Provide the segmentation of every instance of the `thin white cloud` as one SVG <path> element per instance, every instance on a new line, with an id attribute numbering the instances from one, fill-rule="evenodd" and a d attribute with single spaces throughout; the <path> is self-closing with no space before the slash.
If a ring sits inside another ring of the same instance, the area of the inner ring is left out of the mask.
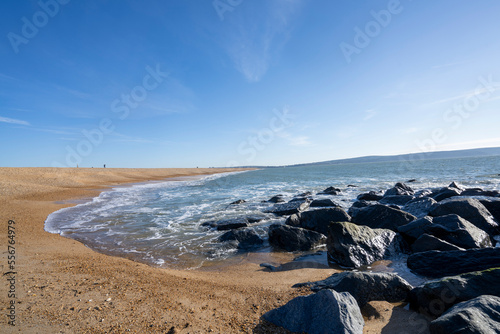
<path id="1" fill-rule="evenodd" d="M 290 146 L 299 147 L 308 147 L 313 146 L 313 145 L 308 136 L 302 135 L 295 136 L 285 131 L 280 131 L 276 133 L 277 136 L 286 140 Z"/>
<path id="2" fill-rule="evenodd" d="M 443 64 L 439 64 L 439 65 L 432 66 L 433 69 L 437 69 L 441 68 L 450 67 L 458 65 L 460 65 L 470 62 L 468 61 L 462 61 L 458 62 L 455 62 Z"/>
<path id="3" fill-rule="evenodd" d="M 14 119 L 0 116 L 0 122 L 8 123 L 11 124 L 15 124 L 28 126 L 32 125 L 28 122 L 23 120 Z"/>
<path id="4" fill-rule="evenodd" d="M 238 11 L 231 12 L 226 14 L 227 20 L 226 37 L 227 43 L 225 47 L 228 54 L 238 71 L 242 73 L 247 80 L 251 82 L 257 82 L 265 75 L 274 57 L 288 40 L 290 29 L 290 22 L 300 4 L 301 0 L 270 0 L 265 3 L 266 8 L 264 10 L 261 5 L 257 6 L 253 3 L 248 1 L 238 7 Z"/>
<path id="5" fill-rule="evenodd" d="M 377 112 L 371 109 L 370 110 L 366 110 L 365 112 L 365 116 L 363 117 L 363 121 L 366 121 L 372 118 L 377 115 Z"/>

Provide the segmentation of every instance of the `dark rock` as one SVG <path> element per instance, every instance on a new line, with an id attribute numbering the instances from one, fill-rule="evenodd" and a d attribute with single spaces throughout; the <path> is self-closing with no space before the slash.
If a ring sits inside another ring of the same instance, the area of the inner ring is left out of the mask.
<path id="1" fill-rule="evenodd" d="M 266 212 L 272 213 L 278 215 L 289 215 L 303 211 L 307 209 L 308 208 L 310 204 L 309 200 L 304 200 L 298 201 L 299 200 L 291 202 L 280 204 L 276 204 Z"/>
<path id="2" fill-rule="evenodd" d="M 431 334 L 469 333 L 486 334 L 496 334 L 500 333 L 500 298 L 495 296 L 484 295 L 471 300 L 458 304 L 444 314 L 439 318 L 431 322 L 429 328 Z"/>
<path id="3" fill-rule="evenodd" d="M 401 206 L 404 205 L 410 201 L 414 199 L 414 197 L 410 195 L 391 195 L 389 196 L 384 196 L 379 202 L 382 204 L 392 204 Z"/>
<path id="4" fill-rule="evenodd" d="M 424 217 L 413 221 L 405 225 L 398 227 L 399 233 L 410 243 L 414 242 L 422 235 L 426 232 L 426 228 L 433 223 L 431 217 Z"/>
<path id="5" fill-rule="evenodd" d="M 359 225 L 365 225 L 374 228 L 385 228 L 397 231 L 398 226 L 403 226 L 416 219 L 416 217 L 408 213 L 380 204 L 378 204 L 362 208 L 353 214 L 351 221 Z"/>
<path id="6" fill-rule="evenodd" d="M 368 265 L 374 262 L 395 254 L 404 249 L 401 237 L 396 233 L 387 229 L 372 229 L 366 226 L 361 226 L 347 222 L 330 223 L 327 242 L 328 256 L 328 261 L 337 263 L 342 266 L 349 267 L 359 267 L 363 265 Z"/>
<path id="7" fill-rule="evenodd" d="M 434 199 L 427 197 L 419 197 L 421 198 L 416 198 L 408 202 L 403 206 L 402 210 L 411 214 L 417 217 L 417 218 L 421 218 L 427 216 L 430 211 L 435 207 L 437 203 Z"/>
<path id="8" fill-rule="evenodd" d="M 300 201 L 301 202 L 310 201 L 313 199 L 310 197 L 296 197 L 292 198 L 292 199 L 288 201 L 288 203 Z"/>
<path id="9" fill-rule="evenodd" d="M 406 185 L 406 184 L 398 182 L 393 188 L 389 189 L 385 192 L 384 197 L 388 196 L 409 195 L 413 197 L 414 193 L 413 189 Z"/>
<path id="10" fill-rule="evenodd" d="M 352 217 L 360 208 L 366 207 L 372 205 L 376 204 L 375 203 L 362 200 L 361 201 L 357 200 L 359 201 L 354 202 L 348 210 L 348 214 Z"/>
<path id="11" fill-rule="evenodd" d="M 487 232 L 488 234 L 493 235 L 497 234 L 499 226 L 491 214 L 479 200 L 471 198 L 453 198 L 440 203 L 428 214 L 434 217 L 447 215 L 450 214 L 457 214 L 477 227 Z"/>
<path id="12" fill-rule="evenodd" d="M 348 187 L 355 188 L 359 187 L 358 186 L 350 184 L 348 185 L 346 186 Z"/>
<path id="13" fill-rule="evenodd" d="M 473 248 L 478 248 L 491 247 L 492 245 L 489 235 L 484 231 L 478 228 L 466 220 L 455 214 L 445 215 L 447 216 L 433 217 L 433 224 L 432 224 L 424 228 L 425 232 L 457 246 L 468 249 Z"/>
<path id="14" fill-rule="evenodd" d="M 245 203 L 246 201 L 242 199 L 235 201 L 229 204 L 232 205 L 236 205 Z"/>
<path id="15" fill-rule="evenodd" d="M 432 198 L 438 202 L 440 202 L 444 200 L 453 197 L 461 195 L 461 191 L 455 188 L 445 187 L 444 187 L 432 193 L 430 196 Z"/>
<path id="16" fill-rule="evenodd" d="M 283 249 L 290 252 L 293 251 L 308 251 L 325 244 L 327 238 L 323 234 L 313 231 L 301 228 L 278 224 L 274 224 L 269 227 L 269 243 L 273 246 Z"/>
<path id="17" fill-rule="evenodd" d="M 405 182 L 409 183 L 413 183 L 417 181 L 416 179 L 411 179 Z"/>
<path id="18" fill-rule="evenodd" d="M 252 223 L 256 223 L 268 218 L 264 215 L 255 214 L 253 215 L 249 215 L 245 217 L 249 223 L 254 224 Z"/>
<path id="19" fill-rule="evenodd" d="M 312 192 L 308 191 L 305 192 L 298 195 L 296 196 L 299 197 L 309 197 L 313 195 Z"/>
<path id="20" fill-rule="evenodd" d="M 310 207 L 340 207 L 339 205 L 330 199 L 315 199 L 317 200 L 313 200 L 310 204 Z"/>
<path id="21" fill-rule="evenodd" d="M 329 187 L 317 194 L 337 195 L 340 193 L 341 193 L 341 189 L 333 187 Z"/>
<path id="22" fill-rule="evenodd" d="M 326 235 L 328 232 L 328 227 L 331 222 L 339 222 L 350 221 L 350 217 L 343 209 L 339 207 L 329 208 L 307 211 L 296 214 L 289 217 L 285 223 L 291 226 L 299 227 L 315 231 Z"/>
<path id="23" fill-rule="evenodd" d="M 238 249 L 246 249 L 256 247 L 262 245 L 264 241 L 253 229 L 249 228 L 239 228 L 241 229 L 232 230 L 225 233 L 219 237 L 219 242 L 230 242 L 234 244 Z"/>
<path id="24" fill-rule="evenodd" d="M 333 290 L 323 290 L 319 292 L 308 296 L 300 296 L 293 299 L 283 306 L 268 312 L 263 315 L 264 319 L 276 325 L 293 332 L 316 334 L 338 334 L 336 333 L 363 334 L 364 321 L 361 312 L 357 303 L 353 296 L 346 292 L 340 293 Z"/>
<path id="25" fill-rule="evenodd" d="M 357 200 L 362 201 L 378 201 L 383 198 L 383 195 L 374 191 L 371 191 L 367 193 L 363 193 L 357 196 Z"/>
<path id="26" fill-rule="evenodd" d="M 478 188 L 474 188 L 472 189 L 467 189 L 461 193 L 461 196 L 477 196 L 494 197 L 498 197 L 500 196 L 500 192 L 496 190 L 486 191 L 482 189 Z"/>
<path id="27" fill-rule="evenodd" d="M 416 253 L 434 250 L 444 251 L 461 250 L 465 250 L 457 246 L 446 241 L 440 239 L 434 236 L 427 234 L 423 234 L 411 245 L 412 253 Z"/>
<path id="28" fill-rule="evenodd" d="M 490 197 L 486 198 L 482 198 L 478 200 L 486 207 L 486 208 L 491 214 L 497 222 L 500 222 L 500 198 Z"/>
<path id="29" fill-rule="evenodd" d="M 356 300 L 361 309 L 370 301 L 386 301 L 392 303 L 406 301 L 409 293 L 413 288 L 409 283 L 397 275 L 392 273 L 347 272 L 337 273 L 324 280 L 313 282 L 303 283 L 294 285 L 293 287 L 309 286 L 311 290 L 316 292 L 325 289 L 331 289 L 340 292 L 349 292 Z"/>
<path id="30" fill-rule="evenodd" d="M 487 270 L 467 273 L 461 275 L 448 277 L 438 280 L 431 281 L 417 287 L 412 290 L 409 295 L 410 307 L 415 310 L 432 317 L 438 317 L 455 304 L 475 298 L 482 295 L 491 295 L 500 296 L 500 267 Z"/>
<path id="31" fill-rule="evenodd" d="M 463 191 L 464 189 L 464 188 L 460 186 L 457 182 L 453 181 L 448 187 L 449 188 L 454 188 L 460 191 Z"/>
<path id="32" fill-rule="evenodd" d="M 267 201 L 267 202 L 276 203 L 283 203 L 285 202 L 284 195 L 279 194 L 279 195 L 274 196 Z"/>
<path id="33" fill-rule="evenodd" d="M 201 224 L 201 226 L 205 227 L 214 228 L 219 231 L 235 229 L 243 227 L 247 227 L 249 224 L 248 220 L 245 218 L 235 218 L 237 219 L 232 219 L 217 221 L 211 221 Z"/>
<path id="34" fill-rule="evenodd" d="M 409 269 L 418 274 L 429 277 L 440 277 L 456 275 L 469 272 L 484 270 L 497 267 L 500 267 L 500 248 L 484 248 L 480 249 L 472 249 L 461 251 L 432 251 L 417 253 L 410 255 L 407 260 L 407 264 Z"/>

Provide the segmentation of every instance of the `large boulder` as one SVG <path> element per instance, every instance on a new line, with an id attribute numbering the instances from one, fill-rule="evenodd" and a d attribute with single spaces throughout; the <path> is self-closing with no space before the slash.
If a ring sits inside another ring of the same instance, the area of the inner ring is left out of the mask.
<path id="1" fill-rule="evenodd" d="M 429 277 L 440 277 L 457 275 L 468 272 L 484 270 L 497 267 L 500 267 L 500 248 L 483 248 L 481 249 L 470 249 L 462 251 L 430 251 L 412 254 L 408 257 L 407 262 L 408 268 L 418 274 Z"/>
<path id="2" fill-rule="evenodd" d="M 410 214 L 394 208 L 379 204 L 366 207 L 360 209 L 353 214 L 351 221 L 356 224 L 363 225 L 373 228 L 383 228 L 397 231 L 398 226 L 403 226 L 416 219 L 416 217 Z"/>
<path id="3" fill-rule="evenodd" d="M 330 199 L 315 199 L 317 200 L 313 200 L 310 204 L 310 207 L 340 207 L 339 205 Z"/>
<path id="4" fill-rule="evenodd" d="M 500 191 L 496 190 L 484 190 L 480 188 L 471 188 L 467 189 L 461 193 L 461 196 L 474 196 L 493 197 L 499 197 L 500 195 Z"/>
<path id="5" fill-rule="evenodd" d="M 296 297 L 283 306 L 268 312 L 263 315 L 264 319 L 274 324 L 282 327 L 290 331 L 299 333 L 322 334 L 363 334 L 364 321 L 361 312 L 357 303 L 353 296 L 346 292 L 340 293 L 333 290 L 322 290 L 317 293 L 307 296 Z"/>
<path id="6" fill-rule="evenodd" d="M 432 217 L 424 217 L 413 221 L 405 225 L 398 227 L 398 232 L 410 243 L 414 242 L 422 235 L 426 233 L 427 227 L 433 224 Z"/>
<path id="7" fill-rule="evenodd" d="M 279 224 L 274 224 L 269 227 L 269 243 L 273 246 L 288 251 L 306 251 L 311 250 L 325 244 L 326 240 L 326 236 L 320 233 L 302 228 Z"/>
<path id="8" fill-rule="evenodd" d="M 240 228 L 238 229 L 232 230 L 225 233 L 219 237 L 219 242 L 227 242 L 233 245 L 239 249 L 245 249 L 257 247 L 263 244 L 264 240 L 258 235 L 254 229 L 250 228 Z"/>
<path id="9" fill-rule="evenodd" d="M 458 304 L 444 314 L 439 318 L 431 322 L 429 328 L 431 334 L 469 333 L 476 334 L 496 334 L 500 333 L 500 298 L 495 296 L 484 295 L 471 300 Z"/>
<path id="10" fill-rule="evenodd" d="M 266 212 L 271 213 L 278 215 L 291 215 L 305 210 L 309 207 L 310 203 L 310 200 L 306 199 L 303 199 L 299 200 L 291 201 L 289 202 L 280 204 L 276 204 L 271 208 L 266 211 Z"/>
<path id="11" fill-rule="evenodd" d="M 422 218 L 428 215 L 428 214 L 434 207 L 438 203 L 434 199 L 427 197 L 421 197 L 412 200 L 406 203 L 402 208 L 402 210 L 411 214 L 418 218 Z"/>
<path id="12" fill-rule="evenodd" d="M 398 182 L 393 188 L 389 189 L 385 192 L 384 197 L 388 196 L 392 196 L 397 195 L 395 196 L 406 195 L 414 195 L 414 190 L 410 187 L 403 183 Z"/>
<path id="13" fill-rule="evenodd" d="M 350 217 L 343 209 L 339 207 L 329 208 L 307 211 L 292 215 L 287 219 L 286 224 L 291 226 L 300 227 L 318 232 L 326 235 L 328 232 L 328 227 L 331 222 L 337 222 L 350 221 Z"/>
<path id="14" fill-rule="evenodd" d="M 462 191 L 461 190 L 454 187 L 446 187 L 438 189 L 432 192 L 429 196 L 438 202 L 440 202 L 446 199 L 460 195 Z"/>
<path id="15" fill-rule="evenodd" d="M 234 218 L 236 219 L 231 219 L 215 221 L 209 221 L 201 224 L 201 226 L 206 227 L 213 228 L 219 231 L 230 230 L 245 227 L 246 227 L 251 223 L 245 218 Z"/>
<path id="16" fill-rule="evenodd" d="M 486 208 L 492 215 L 497 222 L 500 222 L 500 198 L 492 197 L 489 197 L 485 198 L 478 199 Z"/>
<path id="17" fill-rule="evenodd" d="M 270 198 L 267 202 L 274 203 L 284 203 L 285 201 L 285 196 L 281 194 L 279 194 Z"/>
<path id="18" fill-rule="evenodd" d="M 427 234 L 423 234 L 411 245 L 411 249 L 413 253 L 423 252 L 428 251 L 434 250 L 445 251 L 460 250 L 464 249 L 455 245 L 431 235 Z"/>
<path id="19" fill-rule="evenodd" d="M 447 215 L 450 214 L 457 214 L 477 227 L 485 231 L 491 236 L 498 234 L 498 230 L 499 226 L 491 214 L 479 200 L 471 198 L 464 198 L 460 197 L 447 200 L 440 203 L 428 214 L 434 217 Z"/>
<path id="20" fill-rule="evenodd" d="M 414 197 L 410 195 L 393 195 L 389 196 L 384 196 L 379 202 L 379 203 L 389 205 L 395 205 L 402 206 L 414 199 Z"/>
<path id="21" fill-rule="evenodd" d="M 337 273 L 324 280 L 314 282 L 302 283 L 294 285 L 293 287 L 309 286 L 311 290 L 316 292 L 325 289 L 331 289 L 340 292 L 349 292 L 356 300 L 361 309 L 370 301 L 386 301 L 392 303 L 406 301 L 409 293 L 413 288 L 406 280 L 393 273 L 385 273 L 355 272 L 348 271 Z"/>
<path id="22" fill-rule="evenodd" d="M 337 195 L 341 193 L 341 189 L 333 187 L 329 187 L 317 194 L 335 195 Z"/>
<path id="23" fill-rule="evenodd" d="M 424 228 L 425 232 L 443 240 L 465 249 L 491 247 L 492 243 L 488 234 L 484 231 L 478 228 L 466 220 L 455 214 L 442 216 L 433 218 L 433 224 L 430 225 Z"/>
<path id="24" fill-rule="evenodd" d="M 400 235 L 388 229 L 372 229 L 366 226 L 362 226 L 347 222 L 336 222 L 329 225 L 327 245 L 329 262 L 333 262 L 346 267 L 358 267 L 369 264 L 400 252 L 404 249 L 403 241 Z"/>
<path id="25" fill-rule="evenodd" d="M 413 289 L 409 295 L 410 307 L 415 310 L 432 317 L 438 317 L 455 304 L 475 298 L 482 295 L 494 295 L 500 297 L 500 268 L 494 268 L 492 269 L 462 274 L 428 282 Z"/>
<path id="26" fill-rule="evenodd" d="M 383 198 L 383 195 L 377 192 L 373 191 L 369 191 L 368 193 L 364 193 L 360 194 L 357 196 L 357 200 L 362 201 L 378 201 Z"/>

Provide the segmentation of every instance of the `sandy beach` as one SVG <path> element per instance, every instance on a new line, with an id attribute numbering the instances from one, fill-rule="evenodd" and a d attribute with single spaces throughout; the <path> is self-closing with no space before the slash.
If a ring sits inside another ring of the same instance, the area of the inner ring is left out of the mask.
<path id="1" fill-rule="evenodd" d="M 232 171 L 228 169 L 109 169 L 0 168 L 0 204 L 2 257 L 1 262 L 2 274 L 8 272 L 7 257 L 8 238 L 7 227 L 9 220 L 15 221 L 15 295 L 15 312 L 16 326 L 8 325 L 9 285 L 5 278 L 0 284 L 0 333 L 261 333 L 287 333 L 261 320 L 262 314 L 287 302 L 297 296 L 311 293 L 306 289 L 291 289 L 294 283 L 324 279 L 334 273 L 334 269 L 302 269 L 280 272 L 266 272 L 258 264 L 271 261 L 284 263 L 292 258 L 292 254 L 250 254 L 222 266 L 185 271 L 157 268 L 126 259 L 97 253 L 77 241 L 44 231 L 44 221 L 50 213 L 64 207 L 75 205 L 74 201 L 95 196 L 101 191 L 115 185 L 166 179 L 172 177 L 218 173 Z M 414 319 L 414 313 L 385 302 L 372 302 L 363 310 L 365 318 L 365 333 L 402 333 Z"/>

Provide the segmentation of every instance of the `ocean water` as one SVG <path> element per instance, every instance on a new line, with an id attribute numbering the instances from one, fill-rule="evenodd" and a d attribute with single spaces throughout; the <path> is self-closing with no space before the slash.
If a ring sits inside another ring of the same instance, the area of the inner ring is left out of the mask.
<path id="1" fill-rule="evenodd" d="M 205 222 L 254 215 L 266 216 L 264 220 L 254 225 L 258 233 L 265 238 L 269 224 L 283 222 L 285 219 L 263 212 L 274 204 L 263 202 L 275 195 L 282 194 L 291 199 L 302 192 L 311 191 L 315 198 L 330 198 L 345 208 L 349 208 L 358 194 L 372 190 L 378 191 L 390 188 L 397 182 L 417 179 L 410 186 L 416 190 L 446 186 L 454 180 L 465 187 L 478 187 L 490 190 L 500 190 L 500 157 L 477 158 L 436 160 L 390 163 L 344 164 L 340 165 L 273 168 L 200 177 L 189 177 L 172 181 L 145 183 L 105 191 L 91 201 L 54 212 L 46 219 L 45 230 L 81 241 L 89 247 L 103 253 L 129 258 L 155 266 L 179 268 L 197 268 L 215 261 L 223 261 L 239 254 L 236 250 L 218 242 L 218 237 L 225 233 L 206 229 L 200 225 Z M 315 194 L 330 186 L 342 188 L 342 194 L 335 196 Z M 272 252 L 267 242 L 256 252 Z M 241 198 L 247 202 L 239 205 L 228 204 Z"/>

